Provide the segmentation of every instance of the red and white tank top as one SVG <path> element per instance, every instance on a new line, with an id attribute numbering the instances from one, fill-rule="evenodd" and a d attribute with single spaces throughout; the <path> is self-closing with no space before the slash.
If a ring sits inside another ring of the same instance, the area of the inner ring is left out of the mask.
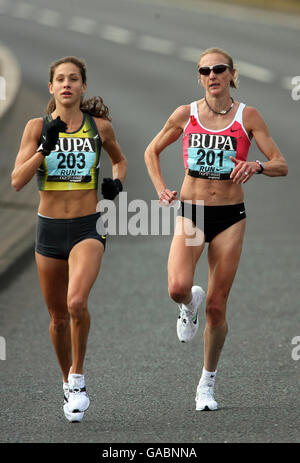
<path id="1" fill-rule="evenodd" d="M 220 130 L 214 130 L 205 128 L 200 121 L 198 115 L 197 101 L 190 103 L 190 118 L 184 129 L 183 138 L 183 156 L 185 168 L 189 169 L 189 175 L 200 178 L 218 180 L 225 180 L 230 178 L 230 174 L 235 165 L 230 156 L 234 157 L 238 160 L 246 161 L 251 142 L 243 124 L 242 116 L 245 103 L 240 103 L 233 121 L 226 127 Z"/>

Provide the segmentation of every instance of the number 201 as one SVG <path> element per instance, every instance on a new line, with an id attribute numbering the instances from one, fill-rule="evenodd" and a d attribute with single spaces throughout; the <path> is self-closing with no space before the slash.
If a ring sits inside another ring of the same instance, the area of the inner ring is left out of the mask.
<path id="1" fill-rule="evenodd" d="M 219 157 L 219 166 L 222 167 L 223 165 L 223 151 L 221 151 L 217 154 L 212 150 L 207 151 L 207 154 L 204 149 L 199 149 L 197 153 L 197 155 L 201 155 L 197 162 L 198 165 L 203 165 L 207 164 L 207 165 L 211 166 L 215 164 L 216 156 Z M 202 160 L 206 157 L 206 161 Z"/>

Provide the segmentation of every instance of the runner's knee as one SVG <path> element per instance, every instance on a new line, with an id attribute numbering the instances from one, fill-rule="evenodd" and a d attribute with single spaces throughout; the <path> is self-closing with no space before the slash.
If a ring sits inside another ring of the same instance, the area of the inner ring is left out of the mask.
<path id="1" fill-rule="evenodd" d="M 68 298 L 68 311 L 71 317 L 77 319 L 81 319 L 85 314 L 87 310 L 87 304 L 86 299 L 79 294 L 76 294 Z"/>
<path id="2" fill-rule="evenodd" d="M 168 287 L 170 298 L 175 302 L 179 303 L 188 296 L 191 290 L 191 286 L 186 283 L 187 282 L 182 282 L 177 280 L 173 280 L 175 281 L 169 282 L 169 289 Z"/>
<path id="3" fill-rule="evenodd" d="M 53 330 L 57 333 L 59 333 L 63 332 L 69 328 L 69 324 L 70 318 L 69 316 L 61 318 L 53 317 L 52 315 L 51 320 L 51 326 Z"/>
<path id="4" fill-rule="evenodd" d="M 213 327 L 217 327 L 221 326 L 225 323 L 226 319 L 226 305 L 219 303 L 216 301 L 211 300 L 207 302 L 206 309 L 206 318 L 208 325 L 212 326 Z"/>

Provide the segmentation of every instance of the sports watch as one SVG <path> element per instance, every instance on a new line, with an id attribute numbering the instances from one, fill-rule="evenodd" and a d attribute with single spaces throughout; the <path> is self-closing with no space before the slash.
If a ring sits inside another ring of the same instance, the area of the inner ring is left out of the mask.
<path id="1" fill-rule="evenodd" d="M 257 171 L 256 174 L 261 174 L 264 170 L 264 164 L 258 160 L 254 161 L 260 166 L 260 171 Z"/>

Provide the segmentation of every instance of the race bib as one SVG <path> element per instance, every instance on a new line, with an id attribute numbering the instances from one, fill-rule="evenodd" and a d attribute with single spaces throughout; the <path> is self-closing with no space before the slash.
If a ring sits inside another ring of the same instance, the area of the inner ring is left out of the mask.
<path id="1" fill-rule="evenodd" d="M 236 157 L 237 139 L 231 136 L 204 134 L 194 133 L 189 134 L 188 161 L 189 169 L 197 176 L 210 179 L 229 179 L 231 172 L 235 166 L 234 162 L 230 160 L 230 156 Z"/>
<path id="2" fill-rule="evenodd" d="M 57 151 L 52 151 L 50 155 L 44 158 L 45 160 L 48 172 L 47 181 L 50 182 L 70 182 L 87 183 L 91 181 L 91 170 L 95 163 L 96 157 L 94 142 L 94 140 L 84 139 L 74 139 L 71 138 L 67 139 L 60 139 L 59 143 L 56 147 Z M 68 142 L 67 150 L 62 149 L 66 143 Z M 84 150 L 73 149 L 78 147 L 84 148 Z M 81 144 L 83 146 L 77 146 Z"/>

